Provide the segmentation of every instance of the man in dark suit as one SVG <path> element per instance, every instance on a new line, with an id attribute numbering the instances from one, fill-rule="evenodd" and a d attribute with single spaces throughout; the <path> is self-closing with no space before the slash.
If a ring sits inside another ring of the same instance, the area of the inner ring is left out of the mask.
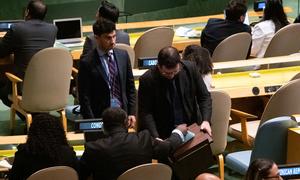
<path id="1" fill-rule="evenodd" d="M 84 118 L 100 118 L 103 110 L 109 107 L 120 107 L 126 111 L 129 115 L 129 122 L 132 126 L 135 122 L 135 102 L 136 98 L 133 74 L 132 75 L 132 70 L 129 57 L 126 51 L 118 49 L 114 49 L 116 42 L 116 32 L 114 23 L 106 19 L 100 19 L 93 26 L 94 35 L 98 46 L 80 61 L 80 65 L 78 77 L 78 84 L 80 109 L 81 113 Z"/>
<path id="2" fill-rule="evenodd" d="M 195 122 L 200 125 L 202 130 L 208 132 L 211 136 L 210 120 L 211 118 L 212 106 L 210 94 L 207 89 L 196 66 L 193 62 L 187 61 L 181 62 L 179 53 L 177 49 L 172 47 L 165 47 L 158 53 L 158 63 L 154 68 L 150 69 L 143 75 L 139 78 L 138 103 L 138 114 L 139 124 L 141 129 L 148 129 L 153 137 L 158 137 L 163 139 L 168 137 L 173 128 L 181 124 L 185 124 L 189 125 Z"/>
<path id="3" fill-rule="evenodd" d="M 100 6 L 96 14 L 96 19 L 98 20 L 102 18 L 104 18 L 116 23 L 118 22 L 119 14 L 119 9 L 113 4 L 105 0 L 103 1 L 102 1 Z M 92 50 L 97 46 L 97 44 L 95 38 L 93 34 L 87 36 L 83 47 L 83 51 L 81 55 L 81 59 L 85 56 Z M 116 30 L 116 42 L 130 45 L 129 37 L 128 33 L 125 32 L 121 30 Z"/>
<path id="4" fill-rule="evenodd" d="M 163 141 L 151 138 L 149 131 L 145 130 L 138 133 L 128 133 L 126 113 L 121 108 L 109 108 L 103 112 L 103 124 L 104 132 L 107 136 L 107 137 L 99 139 L 93 142 L 89 142 L 85 144 L 85 150 L 80 160 L 80 168 L 79 172 L 81 180 L 85 179 L 92 173 L 93 179 L 114 180 L 125 171 L 135 166 L 147 163 L 151 163 L 152 159 L 165 160 L 174 149 L 182 143 L 181 136 L 187 132 L 187 127 L 184 125 L 178 126 L 167 140 Z"/>
<path id="5" fill-rule="evenodd" d="M 225 10 L 226 19 L 219 19 L 215 18 L 209 19 L 206 26 L 202 32 L 201 35 L 201 46 L 208 49 L 212 55 L 214 51 L 218 44 L 226 38 L 234 34 L 242 32 L 246 32 L 251 33 L 251 29 L 250 26 L 243 23 L 244 21 L 247 10 L 247 8 L 245 4 L 242 0 L 231 0 L 228 4 Z"/>
<path id="6" fill-rule="evenodd" d="M 0 57 L 4 57 L 14 53 L 13 73 L 19 77 L 23 79 L 25 72 L 26 68 L 32 56 L 37 52 L 45 48 L 52 47 L 55 41 L 57 30 L 57 28 L 52 24 L 47 23 L 43 21 L 47 11 L 47 7 L 42 1 L 38 0 L 31 0 L 28 4 L 25 13 L 25 21 L 12 25 L 11 27 L 0 42 Z M 1 88 L 0 92 L 2 101 L 7 105 L 10 106 L 10 102 L 7 98 L 7 95 L 11 93 L 11 83 L 7 80 L 1 83 Z"/>

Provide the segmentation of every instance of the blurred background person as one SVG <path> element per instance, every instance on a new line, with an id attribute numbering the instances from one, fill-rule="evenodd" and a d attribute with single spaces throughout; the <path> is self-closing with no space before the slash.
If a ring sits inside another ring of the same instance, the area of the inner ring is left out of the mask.
<path id="1" fill-rule="evenodd" d="M 249 25 L 244 24 L 244 22 L 247 10 L 247 7 L 244 0 L 230 0 L 227 6 L 224 11 L 225 11 L 225 19 L 217 18 L 210 18 L 207 23 L 201 34 L 201 46 L 208 49 L 212 56 L 213 52 L 219 43 L 228 37 L 234 34 L 242 32 L 246 32 L 251 33 L 251 29 Z"/>
<path id="2" fill-rule="evenodd" d="M 267 159 L 255 159 L 250 165 L 247 171 L 245 178 L 245 180 L 258 180 L 273 179 L 282 180 L 282 178 L 279 174 L 279 171 L 277 166 L 276 163 L 271 160 Z"/>
<path id="3" fill-rule="evenodd" d="M 207 173 L 203 173 L 201 174 L 194 179 L 197 180 L 219 180 L 221 179 L 217 176 L 213 174 Z"/>
<path id="4" fill-rule="evenodd" d="M 267 0 L 266 3 L 262 20 L 254 26 L 252 33 L 252 41 L 251 56 L 258 57 L 260 57 L 258 58 L 264 57 L 265 52 L 271 40 L 276 32 L 283 27 L 289 24 L 288 20 L 283 8 L 282 4 L 282 0 Z"/>
<path id="5" fill-rule="evenodd" d="M 103 18 L 107 19 L 115 23 L 117 23 L 118 22 L 119 14 L 120 13 L 118 8 L 113 4 L 105 0 L 103 0 L 100 5 L 96 14 L 96 20 Z M 80 59 L 81 59 L 85 56 L 97 46 L 96 40 L 93 33 L 86 37 L 85 42 L 83 47 L 83 51 Z M 128 33 L 125 32 L 121 30 L 116 30 L 116 43 L 121 43 L 125 44 L 130 45 L 129 37 Z"/>
<path id="6" fill-rule="evenodd" d="M 185 60 L 193 61 L 195 62 L 204 81 L 208 90 L 210 90 L 213 88 L 212 83 L 212 79 L 213 65 L 210 54 L 208 50 L 198 45 L 190 45 L 185 48 L 183 53 L 182 55 L 182 59 Z"/>

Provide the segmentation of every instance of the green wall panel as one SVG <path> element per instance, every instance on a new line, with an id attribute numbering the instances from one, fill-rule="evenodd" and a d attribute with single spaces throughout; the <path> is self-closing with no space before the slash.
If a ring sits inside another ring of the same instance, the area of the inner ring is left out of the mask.
<path id="1" fill-rule="evenodd" d="M 133 15 L 128 17 L 129 22 L 150 20 L 154 20 L 187 17 L 207 15 L 219 13 L 222 13 L 224 8 L 228 1 L 229 0 L 151 0 L 108 0 L 113 3 L 122 11 L 133 13 Z M 46 21 L 52 21 L 52 19 L 61 18 L 78 17 L 82 17 L 84 24 L 90 24 L 94 22 L 95 18 L 95 14 L 101 0 L 44 0 L 48 7 L 48 13 L 46 17 Z M 0 9 L 0 20 L 13 19 L 22 19 L 25 7 L 28 1 L 22 0 L 3 0 Z M 125 22 L 125 17 L 120 17 L 120 22 Z M 249 1 L 252 7 L 253 0 Z"/>

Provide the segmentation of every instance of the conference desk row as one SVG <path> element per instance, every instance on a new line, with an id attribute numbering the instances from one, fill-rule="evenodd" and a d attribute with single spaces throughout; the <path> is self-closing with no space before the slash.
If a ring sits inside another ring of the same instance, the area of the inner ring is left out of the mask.
<path id="1" fill-rule="evenodd" d="M 232 99 L 237 98 L 261 96 L 274 94 L 279 87 L 289 82 L 291 78 L 300 72 L 300 66 L 292 66 L 283 68 L 269 69 L 253 71 L 237 72 L 233 73 L 215 74 L 213 76 L 213 90 L 219 90 L 224 91 L 228 93 Z M 252 59 L 250 60 L 245 60 L 226 62 L 214 63 L 214 70 L 216 71 L 221 69 L 232 68 L 241 68 L 241 67 L 258 65 L 267 64 L 272 64 L 286 62 L 296 62 L 300 61 L 300 53 L 295 55 L 277 57 L 263 58 Z M 16 144 L 24 142 L 26 138 L 23 136 L 0 136 L 0 144 Z M 133 73 L 136 80 L 135 82 L 138 89 L 138 78 L 148 70 L 133 69 Z M 69 140 L 83 140 L 83 134 L 78 134 L 70 133 L 67 135 Z M 251 75 L 256 72 L 256 76 Z M 256 88 L 256 91 L 252 90 Z"/>

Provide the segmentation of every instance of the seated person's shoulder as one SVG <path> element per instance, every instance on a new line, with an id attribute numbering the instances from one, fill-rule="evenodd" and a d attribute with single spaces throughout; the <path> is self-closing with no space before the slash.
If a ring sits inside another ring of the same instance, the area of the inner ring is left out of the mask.
<path id="1" fill-rule="evenodd" d="M 146 138 L 151 137 L 151 135 L 149 131 L 150 130 L 145 129 L 143 130 L 138 132 L 137 135 L 140 137 L 148 137 Z"/>
<path id="2" fill-rule="evenodd" d="M 224 22 L 226 20 L 219 18 L 211 18 L 209 19 L 207 24 L 212 23 Z"/>

